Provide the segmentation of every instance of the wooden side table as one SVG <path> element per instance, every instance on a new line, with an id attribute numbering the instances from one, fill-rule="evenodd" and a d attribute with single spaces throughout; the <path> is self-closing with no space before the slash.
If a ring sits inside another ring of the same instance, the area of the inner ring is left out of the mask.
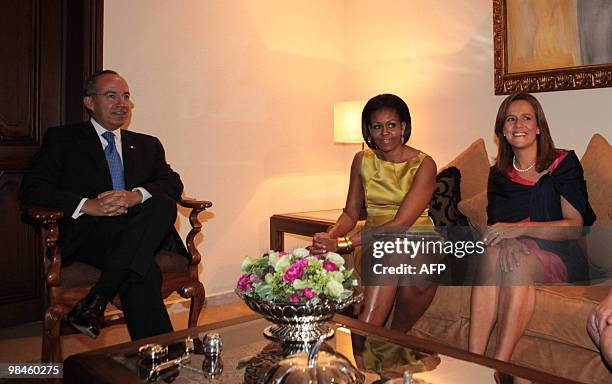
<path id="1" fill-rule="evenodd" d="M 289 233 L 307 236 L 312 236 L 316 233 L 326 231 L 328 227 L 336 222 L 342 212 L 342 209 L 331 209 L 329 210 L 311 211 L 294 213 L 280 214 L 276 214 L 270 217 L 270 249 L 279 251 L 284 250 L 284 233 Z"/>

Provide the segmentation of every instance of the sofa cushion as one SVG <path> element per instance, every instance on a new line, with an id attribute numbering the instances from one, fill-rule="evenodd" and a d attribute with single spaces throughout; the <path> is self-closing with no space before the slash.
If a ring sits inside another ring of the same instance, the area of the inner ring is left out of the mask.
<path id="1" fill-rule="evenodd" d="M 464 199 L 459 202 L 458 207 L 461 212 L 468 218 L 470 225 L 474 226 L 483 227 L 487 225 L 487 212 L 486 210 L 488 202 L 487 195 L 486 191 L 483 191 L 468 199 Z"/>
<path id="2" fill-rule="evenodd" d="M 607 294 L 610 288 L 609 286 L 539 286 L 536 291 L 536 306 L 534 314 L 528 326 L 526 333 L 532 335 L 536 335 L 541 338 L 560 342 L 565 344 L 574 345 L 597 352 L 597 348 L 593 344 L 586 331 L 586 321 L 589 313 Z"/>
<path id="3" fill-rule="evenodd" d="M 584 176 L 586 180 L 590 203 L 597 216 L 594 226 L 612 226 L 612 218 L 609 213 L 612 209 L 612 146 L 608 143 L 604 137 L 599 134 L 595 134 L 591 139 L 581 160 L 584 171 Z"/>
<path id="4" fill-rule="evenodd" d="M 602 364 L 602 360 L 600 354 L 590 350 L 586 350 L 582 348 L 541 338 L 541 337 L 525 334 L 520 339 L 514 351 L 511 361 L 519 365 L 528 367 L 582 383 L 597 384 L 606 383 L 610 381 L 610 373 L 606 367 Z"/>
<path id="5" fill-rule="evenodd" d="M 593 351 L 597 351 L 586 331 L 586 319 L 591 309 L 606 296 L 611 287 L 603 286 L 537 286 L 536 291 L 536 302 L 535 311 L 525 334 L 578 347 Z M 471 287 L 443 286 L 438 288 L 435 298 L 423 317 L 414 327 L 426 333 L 437 334 L 436 339 L 445 339 L 444 334 L 438 334 L 437 327 L 447 327 L 451 323 L 469 321 L 470 315 L 470 305 Z M 451 332 L 458 332 L 457 328 Z M 569 319 L 564 321 L 559 319 Z"/>
<path id="6" fill-rule="evenodd" d="M 454 167 L 459 169 L 461 176 L 461 184 L 460 186 L 462 199 L 466 199 L 471 197 L 486 189 L 489 170 L 490 165 L 484 141 L 483 139 L 478 139 L 465 150 L 445 166 L 444 169 Z"/>
<path id="7" fill-rule="evenodd" d="M 467 218 L 458 210 L 458 204 L 461 199 L 460 182 L 461 184 L 461 175 L 459 171 L 456 167 L 449 167 L 440 172 L 436 177 L 436 186 L 432 198 L 429 210 L 429 215 L 436 226 L 464 226 L 468 225 Z"/>

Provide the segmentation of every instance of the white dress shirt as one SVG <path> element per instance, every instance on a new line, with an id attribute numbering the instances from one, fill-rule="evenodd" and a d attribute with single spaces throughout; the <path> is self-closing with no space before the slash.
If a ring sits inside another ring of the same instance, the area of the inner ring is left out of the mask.
<path id="1" fill-rule="evenodd" d="M 108 131 L 108 130 L 103 127 L 92 117 L 90 120 L 101 142 L 103 150 L 107 147 L 108 143 L 106 139 L 101 135 L 103 134 Z M 122 163 L 123 163 L 121 135 L 121 129 L 117 129 L 112 131 L 115 137 L 115 146 L 118 153 L 120 157 Z M 81 209 L 84 204 L 88 199 L 83 197 L 78 205 L 75 210 L 72 216 L 73 219 L 76 219 L 82 215 Z M 132 191 L 138 190 L 142 193 L 142 198 L 141 203 L 153 196 L 144 188 L 142 187 L 137 187 L 132 189 Z"/>

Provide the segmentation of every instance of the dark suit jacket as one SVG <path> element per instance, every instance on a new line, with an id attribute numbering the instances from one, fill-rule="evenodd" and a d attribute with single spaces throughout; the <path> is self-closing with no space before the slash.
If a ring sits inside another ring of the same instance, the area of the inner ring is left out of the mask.
<path id="1" fill-rule="evenodd" d="M 30 172 L 24 176 L 21 187 L 20 198 L 23 203 L 54 208 L 63 211 L 64 217 L 60 223 L 60 246 L 64 257 L 69 257 L 78 243 L 79 224 L 92 218 L 84 214 L 76 220 L 71 217 L 82 198 L 95 198 L 99 193 L 113 189 L 110 173 L 99 137 L 91 123 L 87 121 L 79 124 L 49 128 L 44 137 L 41 149 L 35 157 Z M 123 130 L 121 134 L 123 163 L 126 189 L 130 190 L 136 187 L 143 187 L 153 195 L 164 194 L 175 200 L 180 198 L 183 188 L 179 175 L 166 163 L 164 150 L 159 140 L 152 136 Z"/>

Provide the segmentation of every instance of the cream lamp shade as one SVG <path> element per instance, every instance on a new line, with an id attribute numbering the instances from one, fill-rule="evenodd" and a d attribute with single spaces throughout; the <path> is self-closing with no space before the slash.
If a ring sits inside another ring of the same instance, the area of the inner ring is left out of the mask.
<path id="1" fill-rule="evenodd" d="M 363 138 L 361 130 L 361 117 L 366 101 L 358 100 L 360 101 L 353 101 L 339 102 L 334 104 L 334 142 L 339 143 L 363 143 Z"/>

